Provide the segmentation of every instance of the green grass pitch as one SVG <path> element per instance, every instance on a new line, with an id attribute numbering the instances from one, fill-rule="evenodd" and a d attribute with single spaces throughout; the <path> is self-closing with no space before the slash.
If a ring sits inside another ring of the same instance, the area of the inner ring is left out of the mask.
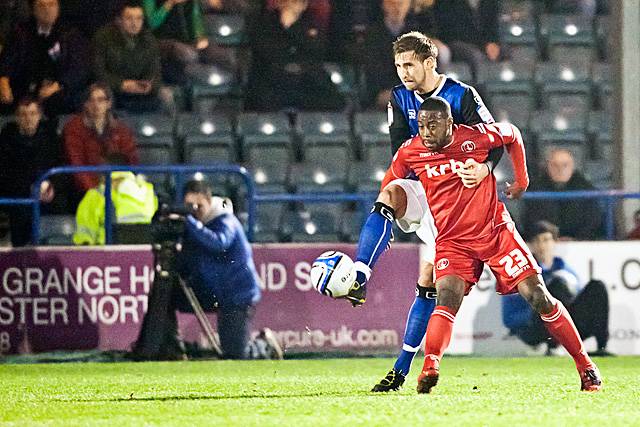
<path id="1" fill-rule="evenodd" d="M 0 426 L 65 425 L 133 426 L 156 425 L 267 426 L 331 426 L 335 425 L 398 426 L 451 426 L 586 425 L 627 426 L 640 425 L 640 357 L 620 357 L 596 359 L 603 374 L 605 385 L 603 392 L 592 394 L 579 392 L 579 378 L 569 357 L 506 359 L 445 357 L 441 366 L 440 383 L 431 395 L 416 395 L 415 384 L 420 362 L 416 364 L 403 389 L 398 393 L 374 394 L 368 391 L 389 369 L 393 360 L 377 358 L 265 361 L 223 361 L 144 363 L 75 363 L 19 365 L 0 365 Z"/>

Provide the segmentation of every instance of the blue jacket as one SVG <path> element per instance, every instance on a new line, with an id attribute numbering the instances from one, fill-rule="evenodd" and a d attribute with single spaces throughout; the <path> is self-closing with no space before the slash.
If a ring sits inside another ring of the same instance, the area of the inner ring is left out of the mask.
<path id="1" fill-rule="evenodd" d="M 178 269 L 181 275 L 193 289 L 205 309 L 211 306 L 216 299 L 221 307 L 238 307 L 254 305 L 260 300 L 259 280 L 252 256 L 252 250 L 239 220 L 231 213 L 225 213 L 216 217 L 204 225 L 192 216 L 187 217 L 182 249 L 178 261 Z"/>
<path id="2" fill-rule="evenodd" d="M 517 329 L 526 326 L 532 318 L 533 311 L 529 304 L 517 293 L 512 295 L 506 295 L 502 297 L 502 317 L 504 326 L 511 330 Z M 554 257 L 550 268 L 546 268 L 541 265 L 544 282 L 548 283 L 554 275 L 560 274 L 573 276 L 576 285 L 579 284 L 578 276 L 572 268 L 560 257 Z M 576 288 L 576 291 L 580 290 Z"/>

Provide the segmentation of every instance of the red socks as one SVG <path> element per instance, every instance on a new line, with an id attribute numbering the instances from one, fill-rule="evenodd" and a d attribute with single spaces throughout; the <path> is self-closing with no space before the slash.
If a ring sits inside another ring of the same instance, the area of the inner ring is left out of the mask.
<path id="1" fill-rule="evenodd" d="M 456 313 L 448 307 L 440 305 L 436 306 L 431 316 L 427 327 L 425 347 L 425 361 L 428 355 L 435 355 L 439 361 L 450 342 Z"/>
<path id="2" fill-rule="evenodd" d="M 593 364 L 585 350 L 582 341 L 569 313 L 560 301 L 557 302 L 553 310 L 549 313 L 541 316 L 546 328 L 553 338 L 565 348 L 573 358 L 579 370 L 580 369 Z"/>

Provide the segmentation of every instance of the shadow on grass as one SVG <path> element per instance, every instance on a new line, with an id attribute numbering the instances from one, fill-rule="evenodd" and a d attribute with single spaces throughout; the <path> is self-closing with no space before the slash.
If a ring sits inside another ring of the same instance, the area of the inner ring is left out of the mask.
<path id="1" fill-rule="evenodd" d="M 348 392 L 334 392 L 312 393 L 283 394 L 273 393 L 261 393 L 257 392 L 244 394 L 222 395 L 206 395 L 148 396 L 143 396 L 139 397 L 132 394 L 127 397 L 99 398 L 94 399 L 90 398 L 85 399 L 81 398 L 75 399 L 71 398 L 67 399 L 52 399 L 52 401 L 61 402 L 72 402 L 76 403 L 87 402 L 134 402 L 155 401 L 159 402 L 174 401 L 220 400 L 250 399 L 259 398 L 283 398 L 281 399 L 308 397 L 347 397 L 352 398 L 359 395 L 363 396 L 372 395 L 367 391 L 357 392 L 350 391 Z"/>

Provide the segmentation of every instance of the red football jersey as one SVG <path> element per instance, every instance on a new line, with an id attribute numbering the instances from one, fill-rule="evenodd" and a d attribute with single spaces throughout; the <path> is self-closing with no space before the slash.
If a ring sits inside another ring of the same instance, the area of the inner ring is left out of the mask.
<path id="1" fill-rule="evenodd" d="M 503 203 L 498 200 L 495 177 L 491 174 L 473 188 L 465 188 L 456 173 L 464 164 L 467 159 L 473 159 L 480 163 L 485 162 L 490 149 L 505 145 L 514 164 L 517 180 L 527 186 L 528 180 L 524 158 L 524 148 L 519 130 L 511 124 L 453 125 L 453 141 L 437 152 L 432 151 L 424 146 L 419 135 L 405 142 L 396 153 L 382 183 L 382 188 L 395 179 L 408 177 L 412 172 L 417 176 L 424 187 L 429 207 L 433 216 L 437 232 L 436 242 L 451 241 L 472 241 L 489 235 L 496 226 L 512 220 Z"/>

